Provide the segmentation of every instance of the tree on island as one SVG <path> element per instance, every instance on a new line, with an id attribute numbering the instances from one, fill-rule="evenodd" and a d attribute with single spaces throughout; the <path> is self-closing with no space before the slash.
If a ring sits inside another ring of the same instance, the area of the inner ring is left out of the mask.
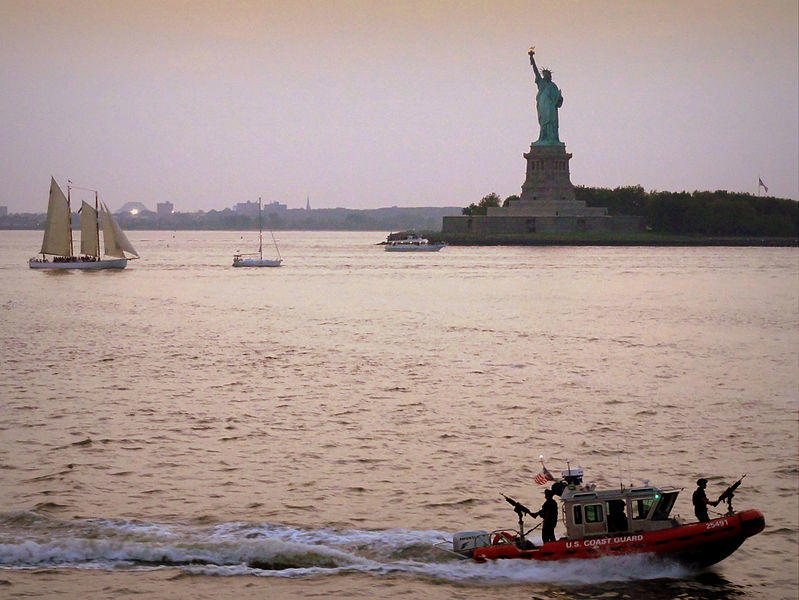
<path id="1" fill-rule="evenodd" d="M 473 203 L 462 209 L 462 214 L 467 216 L 480 215 L 486 215 L 488 207 L 500 207 L 500 197 L 494 192 L 491 193 L 483 197 L 477 205 Z"/>
<path id="2" fill-rule="evenodd" d="M 724 190 L 687 192 L 645 191 L 641 185 L 610 188 L 575 186 L 575 199 L 584 201 L 590 206 L 607 207 L 610 215 L 635 215 L 643 218 L 647 229 L 653 232 L 682 235 L 715 236 L 734 236 L 799 237 L 799 203 L 790 199 L 755 196 L 747 193 L 729 192 Z"/>

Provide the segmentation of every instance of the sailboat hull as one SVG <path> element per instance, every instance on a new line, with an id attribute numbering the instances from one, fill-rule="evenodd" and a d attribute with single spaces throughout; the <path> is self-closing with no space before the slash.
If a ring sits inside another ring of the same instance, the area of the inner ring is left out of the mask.
<path id="1" fill-rule="evenodd" d="M 79 260 L 67 262 L 61 262 L 43 261 L 36 259 L 29 259 L 29 267 L 33 269 L 83 270 L 121 269 L 124 269 L 127 265 L 128 260 L 123 257 L 118 259 L 106 259 L 94 261 L 81 261 Z"/>
<path id="2" fill-rule="evenodd" d="M 232 267 L 278 267 L 282 264 L 282 259 L 269 259 L 252 258 L 248 259 L 242 259 L 234 260 Z"/>

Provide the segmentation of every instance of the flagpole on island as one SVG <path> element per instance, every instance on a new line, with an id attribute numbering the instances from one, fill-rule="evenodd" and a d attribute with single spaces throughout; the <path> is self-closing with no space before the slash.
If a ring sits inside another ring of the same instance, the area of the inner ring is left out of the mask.
<path id="1" fill-rule="evenodd" d="M 762 187 L 765 193 L 768 193 L 768 188 L 762 180 L 762 179 L 759 175 L 758 178 L 757 196 L 760 197 L 760 188 Z"/>

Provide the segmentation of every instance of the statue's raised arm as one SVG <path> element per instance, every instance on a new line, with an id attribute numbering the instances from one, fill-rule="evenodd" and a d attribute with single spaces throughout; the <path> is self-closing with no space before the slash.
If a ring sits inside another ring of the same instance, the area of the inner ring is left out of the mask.
<path id="1" fill-rule="evenodd" d="M 536 99 L 536 105 L 540 130 L 539 139 L 533 144 L 538 145 L 563 145 L 558 136 L 558 110 L 563 104 L 562 94 L 552 80 L 550 70 L 544 69 L 542 73 L 538 70 L 534 57 L 534 47 L 531 47 L 528 52 L 535 75 L 535 82 L 538 88 Z"/>
<path id="2" fill-rule="evenodd" d="M 531 46 L 528 52 L 531 66 L 533 67 L 536 78 L 536 83 L 541 77 L 534 58 L 535 51 L 533 46 Z"/>

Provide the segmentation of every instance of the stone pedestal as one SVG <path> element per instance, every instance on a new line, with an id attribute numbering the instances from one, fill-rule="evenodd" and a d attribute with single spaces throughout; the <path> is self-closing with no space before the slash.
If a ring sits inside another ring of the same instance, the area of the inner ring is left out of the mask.
<path id="1" fill-rule="evenodd" d="M 516 235 L 523 236 L 540 233 L 556 234 L 593 233 L 624 233 L 640 231 L 642 226 L 640 217 L 609 216 L 606 207 L 588 207 L 585 201 L 577 201 L 569 173 L 569 161 L 572 155 L 566 152 L 565 145 L 538 145 L 534 143 L 524 156 L 527 161 L 527 169 L 520 199 L 500 207 L 488 207 L 486 215 L 443 217 L 442 232 L 471 236 L 477 240 L 498 236 Z"/>
<path id="2" fill-rule="evenodd" d="M 573 186 L 570 180 L 569 163 L 572 154 L 566 152 L 564 144 L 554 145 L 539 145 L 531 144 L 530 152 L 523 155 L 527 161 L 526 179 L 522 186 L 521 198 L 505 206 L 488 209 L 487 216 L 496 217 L 570 217 L 605 216 L 608 210 L 604 208 L 588 208 L 585 202 L 576 200 Z"/>
<path id="3" fill-rule="evenodd" d="M 527 175 L 522 186 L 522 194 L 518 199 L 505 206 L 488 208 L 488 217 L 601 217 L 607 215 L 607 208 L 589 208 L 581 201 L 575 199 L 573 186 L 569 176 L 569 159 L 573 156 L 567 152 L 564 144 L 549 146 L 530 144 L 530 151 L 523 156 L 527 159 Z"/>
<path id="4" fill-rule="evenodd" d="M 565 151 L 565 145 L 539 145 L 531 144 L 530 152 L 523 155 L 527 162 L 526 179 L 522 186 L 522 192 L 520 198 L 521 203 L 537 201 L 545 201 L 554 202 L 575 200 L 573 185 L 570 180 L 569 161 L 573 155 Z"/>

